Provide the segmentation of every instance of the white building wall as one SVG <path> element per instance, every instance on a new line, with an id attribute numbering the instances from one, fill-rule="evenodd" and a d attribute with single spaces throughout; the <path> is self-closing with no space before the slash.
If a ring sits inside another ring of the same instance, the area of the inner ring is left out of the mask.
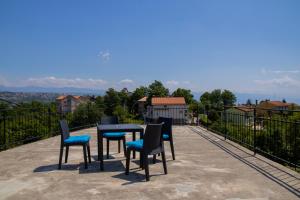
<path id="1" fill-rule="evenodd" d="M 174 123 L 185 123 L 188 119 L 188 106 L 186 105 L 155 105 L 153 106 L 148 106 L 147 109 L 147 116 L 145 117 L 152 118 L 164 117 L 173 118 Z"/>

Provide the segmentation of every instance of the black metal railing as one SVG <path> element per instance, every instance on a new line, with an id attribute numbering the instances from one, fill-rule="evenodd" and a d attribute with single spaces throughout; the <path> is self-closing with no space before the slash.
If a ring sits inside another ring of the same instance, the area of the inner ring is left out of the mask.
<path id="1" fill-rule="evenodd" d="M 254 154 L 259 153 L 273 160 L 283 164 L 286 164 L 298 170 L 300 169 L 300 111 L 294 110 L 295 111 L 287 110 L 274 110 L 255 107 L 248 108 L 246 111 L 242 111 L 233 107 L 228 109 L 228 107 L 221 111 L 211 111 L 207 112 L 200 117 L 201 124 L 209 130 L 221 135 L 226 139 L 231 140 L 253 150 Z"/>
<path id="2" fill-rule="evenodd" d="M 77 130 L 90 127 L 97 125 L 96 124 L 104 114 L 103 109 L 92 106 L 87 106 L 82 109 L 79 108 L 72 113 L 62 113 L 58 112 L 56 106 L 41 106 L 33 109 L 31 108 L 23 108 L 15 107 L 8 109 L 0 110 L 0 151 L 20 145 L 46 138 L 60 134 L 58 121 L 65 118 L 68 122 L 70 130 Z M 120 123 L 124 123 L 145 124 L 147 116 L 155 118 L 160 116 L 165 117 L 167 116 L 176 119 L 175 124 L 183 125 L 189 123 L 190 115 L 186 109 L 171 108 L 167 109 L 155 110 L 151 113 L 144 113 L 143 115 L 133 114 L 122 114 L 118 115 Z"/>

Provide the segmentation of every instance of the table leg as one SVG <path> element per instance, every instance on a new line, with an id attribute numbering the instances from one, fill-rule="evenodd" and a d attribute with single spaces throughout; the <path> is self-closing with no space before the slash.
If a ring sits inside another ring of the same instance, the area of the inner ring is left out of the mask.
<path id="1" fill-rule="evenodd" d="M 100 141 L 99 143 L 100 139 L 99 136 L 100 134 L 98 130 L 97 131 L 97 144 L 98 158 L 98 162 L 100 159 Z"/>
<path id="2" fill-rule="evenodd" d="M 133 132 L 133 141 L 137 140 L 136 139 L 136 132 Z M 136 155 L 136 151 L 134 149 L 133 151 L 133 159 L 135 159 Z"/>
<path id="3" fill-rule="evenodd" d="M 140 152 L 140 166 L 142 169 L 143 165 L 143 156 L 141 150 Z M 141 132 L 140 130 L 140 139 L 143 139 L 143 135 L 144 135 L 142 130 Z"/>
<path id="4" fill-rule="evenodd" d="M 100 162 L 100 170 L 102 171 L 104 170 L 103 155 L 103 139 L 101 131 L 100 133 L 99 131 L 97 135 L 98 139 L 98 159 Z"/>

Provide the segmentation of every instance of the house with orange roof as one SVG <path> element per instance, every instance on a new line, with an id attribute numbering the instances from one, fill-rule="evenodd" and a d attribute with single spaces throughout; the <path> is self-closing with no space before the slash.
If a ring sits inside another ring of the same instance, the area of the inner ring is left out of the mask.
<path id="1" fill-rule="evenodd" d="M 87 97 L 82 96 L 66 95 L 60 95 L 62 96 L 58 96 L 56 99 L 57 108 L 58 112 L 65 114 L 65 113 L 74 112 L 80 103 L 83 103 L 88 101 L 90 99 Z"/>
<path id="2" fill-rule="evenodd" d="M 259 105 L 258 106 L 259 108 L 268 109 L 275 111 L 287 111 L 292 104 L 283 102 L 281 101 L 276 101 L 264 100 L 266 101 L 261 101 Z"/>
<path id="3" fill-rule="evenodd" d="M 225 120 L 230 123 L 237 124 L 242 124 L 246 126 L 250 126 L 254 124 L 254 108 L 250 106 L 247 106 L 242 105 L 238 106 L 227 109 L 226 110 L 225 112 L 226 116 L 223 116 L 223 120 Z"/>
<path id="4" fill-rule="evenodd" d="M 147 100 L 147 97 L 146 96 L 142 98 L 137 101 L 138 103 L 138 113 L 141 115 L 143 115 L 145 112 L 146 111 L 145 108 Z"/>
<path id="5" fill-rule="evenodd" d="M 167 117 L 173 118 L 173 123 L 182 124 L 186 123 L 188 119 L 188 107 L 185 101 L 184 97 L 152 97 L 151 101 L 151 105 L 147 106 L 147 112 L 146 117 L 150 118 Z"/>

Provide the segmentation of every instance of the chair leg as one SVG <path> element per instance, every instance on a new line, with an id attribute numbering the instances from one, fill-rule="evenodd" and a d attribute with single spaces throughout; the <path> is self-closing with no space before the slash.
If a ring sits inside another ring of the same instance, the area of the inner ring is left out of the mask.
<path id="1" fill-rule="evenodd" d="M 144 160 L 143 153 L 144 152 L 140 151 L 140 168 L 144 169 Z"/>
<path id="2" fill-rule="evenodd" d="M 89 163 L 91 163 L 91 157 L 90 150 L 90 146 L 91 145 L 87 144 L 87 148 L 88 154 Z"/>
<path id="3" fill-rule="evenodd" d="M 86 145 L 83 145 L 83 151 L 84 159 L 85 169 L 87 169 L 87 158 Z"/>
<path id="4" fill-rule="evenodd" d="M 129 173 L 130 162 L 130 158 L 131 150 L 129 149 L 127 149 L 126 154 L 126 169 L 125 174 L 128 175 Z"/>
<path id="5" fill-rule="evenodd" d="M 149 181 L 150 180 L 149 175 L 149 168 L 148 155 L 146 154 L 144 154 L 143 158 L 145 171 L 146 179 L 146 181 Z"/>
<path id="6" fill-rule="evenodd" d="M 67 163 L 68 159 L 69 150 L 69 146 L 66 146 L 65 160 L 65 163 Z"/>
<path id="7" fill-rule="evenodd" d="M 61 145 L 60 149 L 59 162 L 58 169 L 61 169 L 62 161 L 63 154 L 63 150 L 64 146 Z"/>
<path id="8" fill-rule="evenodd" d="M 170 143 L 170 144 L 172 155 L 173 160 L 175 160 L 175 155 L 174 148 L 173 141 L 171 138 Z"/>
<path id="9" fill-rule="evenodd" d="M 120 147 L 120 140 L 118 140 L 118 153 L 120 153 L 121 152 Z"/>
<path id="10" fill-rule="evenodd" d="M 109 139 L 107 139 L 107 159 L 109 159 Z"/>
<path id="11" fill-rule="evenodd" d="M 157 163 L 156 162 L 156 155 L 153 155 L 153 164 Z"/>
<path id="12" fill-rule="evenodd" d="M 163 163 L 164 173 L 167 174 L 167 169 L 166 160 L 165 153 L 163 150 L 162 155 L 162 159 Z"/>
<path id="13" fill-rule="evenodd" d="M 123 147 L 124 155 L 126 158 L 126 137 L 123 137 L 122 142 L 123 140 Z"/>

